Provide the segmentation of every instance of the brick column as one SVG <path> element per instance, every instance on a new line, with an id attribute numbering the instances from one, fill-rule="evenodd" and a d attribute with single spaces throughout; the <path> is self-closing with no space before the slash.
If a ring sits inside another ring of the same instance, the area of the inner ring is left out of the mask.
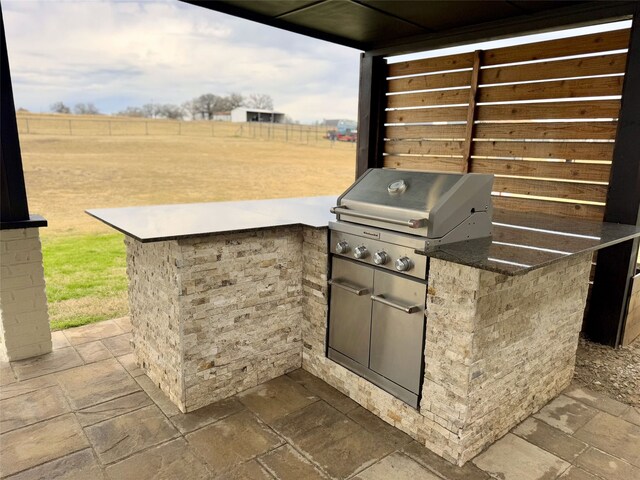
<path id="1" fill-rule="evenodd" d="M 32 357 L 48 353 L 52 350 L 51 335 L 48 315 L 41 247 L 38 228 L 20 228 L 0 231 L 0 360 L 11 361 Z"/>

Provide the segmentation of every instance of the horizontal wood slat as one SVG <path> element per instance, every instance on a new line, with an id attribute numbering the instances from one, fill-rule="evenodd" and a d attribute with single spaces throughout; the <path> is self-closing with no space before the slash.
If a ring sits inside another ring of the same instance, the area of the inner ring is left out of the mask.
<path id="1" fill-rule="evenodd" d="M 435 74 L 404 78 L 394 79 L 388 81 L 388 92 L 400 92 L 416 90 L 423 90 L 441 88 L 447 88 L 467 86 L 470 84 L 471 75 L 471 71 L 456 72 Z"/>
<path id="2" fill-rule="evenodd" d="M 547 41 L 488 50 L 484 54 L 484 65 L 494 65 L 543 59 L 615 50 L 628 48 L 630 32 L 629 28 L 613 31 Z"/>
<path id="3" fill-rule="evenodd" d="M 575 217 L 594 220 L 602 220 L 604 212 L 604 207 L 600 206 L 561 202 L 549 201 L 511 197 L 506 197 L 494 196 L 492 200 L 494 208 L 498 208 L 525 213 L 542 213 L 546 214 L 570 217 Z"/>
<path id="4" fill-rule="evenodd" d="M 384 149 L 385 153 L 394 154 L 410 154 L 433 155 L 461 155 L 463 148 L 463 142 L 455 141 L 419 141 L 389 141 L 385 142 Z"/>
<path id="5" fill-rule="evenodd" d="M 389 77 L 415 74 L 428 73 L 452 70 L 468 68 L 472 68 L 473 64 L 473 53 L 465 53 L 460 54 L 409 61 L 389 64 L 388 69 L 388 73 Z"/>
<path id="6" fill-rule="evenodd" d="M 541 62 L 533 65 L 529 64 L 481 69 L 480 84 L 493 84 L 551 79 L 573 77 L 580 77 L 593 75 L 614 74 L 625 73 L 627 53 L 614 54 L 565 60 L 560 60 Z"/>
<path id="7" fill-rule="evenodd" d="M 461 124 L 455 125 L 431 125 L 409 126 L 386 126 L 385 137 L 389 139 L 436 139 L 440 138 L 445 139 L 457 139 L 462 140 L 465 133 L 465 125 Z"/>
<path id="8" fill-rule="evenodd" d="M 598 241 L 590 239 L 540 232 L 533 234 L 530 231 L 502 226 L 494 226 L 492 236 L 494 241 L 506 243 L 510 243 L 538 248 L 548 249 L 562 251 L 572 251 L 592 248 Z"/>
<path id="9" fill-rule="evenodd" d="M 387 96 L 387 108 L 417 107 L 421 107 L 437 105 L 466 104 L 469 99 L 469 89 L 444 90 L 429 92 L 414 93 L 393 95 Z"/>
<path id="10" fill-rule="evenodd" d="M 473 147 L 472 154 L 478 156 L 503 157 L 513 157 L 546 158 L 580 160 L 597 160 L 612 161 L 614 143 L 592 143 L 538 142 L 511 142 L 475 141 Z"/>
<path id="11" fill-rule="evenodd" d="M 620 100 L 598 100 L 594 101 L 579 101 L 502 105 L 482 105 L 478 107 L 477 121 L 495 121 L 545 119 L 576 119 L 607 118 L 617 118 L 620 108 Z"/>
<path id="12" fill-rule="evenodd" d="M 476 173 L 493 173 L 499 175 L 506 175 L 551 178 L 597 182 L 608 182 L 610 174 L 610 165 L 606 164 L 587 164 L 565 163 L 542 161 L 509 160 L 493 159 L 482 159 L 472 158 L 469 171 Z"/>
<path id="13" fill-rule="evenodd" d="M 387 123 L 410 123 L 433 122 L 442 122 L 465 121 L 467 114 L 467 108 L 463 106 L 459 107 L 453 107 L 431 108 L 408 110 L 392 110 L 387 112 Z"/>
<path id="14" fill-rule="evenodd" d="M 493 191 L 535 196 L 568 199 L 580 201 L 604 202 L 606 198 L 607 185 L 551 181 L 545 180 L 512 178 L 506 177 L 495 177 L 493 187 Z"/>
<path id="15" fill-rule="evenodd" d="M 391 155 L 383 157 L 384 162 L 384 167 L 412 170 L 450 172 L 460 173 L 462 171 L 463 159 L 461 158 L 433 157 L 412 157 L 394 156 Z"/>
<path id="16" fill-rule="evenodd" d="M 530 83 L 517 84 L 504 86 L 481 87 L 478 93 L 480 102 L 494 102 L 564 98 L 589 97 L 621 95 L 623 80 L 622 75 L 614 77 L 603 77 Z M 447 103 L 456 103 L 452 101 Z"/>
<path id="17" fill-rule="evenodd" d="M 614 120 L 609 122 L 556 122 L 507 124 L 497 123 L 481 123 L 476 125 L 474 137 L 484 139 L 576 139 L 615 139 L 617 124 Z"/>

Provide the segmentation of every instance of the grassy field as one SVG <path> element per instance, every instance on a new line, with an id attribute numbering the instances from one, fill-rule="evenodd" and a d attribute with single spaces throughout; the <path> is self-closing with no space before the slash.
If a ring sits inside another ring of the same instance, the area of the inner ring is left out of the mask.
<path id="1" fill-rule="evenodd" d="M 101 130 L 94 135 L 85 130 L 82 135 L 21 133 L 20 137 L 30 210 L 47 218 L 50 226 L 41 230 L 50 313 L 53 327 L 63 328 L 122 315 L 127 313 L 125 263 L 122 236 L 84 213 L 84 209 L 144 205 L 340 194 L 354 180 L 355 144 L 336 143 L 330 149 L 328 143 L 306 144 L 232 136 L 238 126 L 231 125 L 228 136 L 129 135 L 108 136 Z"/>

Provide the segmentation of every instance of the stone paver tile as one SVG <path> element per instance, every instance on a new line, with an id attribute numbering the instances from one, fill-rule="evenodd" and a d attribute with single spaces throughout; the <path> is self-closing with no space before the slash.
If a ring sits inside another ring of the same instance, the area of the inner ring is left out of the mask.
<path id="1" fill-rule="evenodd" d="M 52 346 L 53 350 L 55 350 L 71 346 L 65 335 L 63 331 L 56 331 L 51 333 Z"/>
<path id="2" fill-rule="evenodd" d="M 302 386 L 290 378 L 284 375 L 245 391 L 237 395 L 241 402 L 267 424 L 271 424 L 278 419 L 290 413 L 300 409 L 319 399 Z"/>
<path id="3" fill-rule="evenodd" d="M 620 417 L 627 421 L 636 425 L 640 426 L 640 408 L 633 407 L 629 407 L 628 410 Z"/>
<path id="4" fill-rule="evenodd" d="M 8 385 L 15 382 L 16 379 L 9 363 L 8 362 L 0 361 L 0 386 Z"/>
<path id="5" fill-rule="evenodd" d="M 180 437 L 169 442 L 134 455 L 122 461 L 107 467 L 107 475 L 114 480 L 128 479 L 145 480 L 173 480 L 177 479 L 194 480 L 200 480 L 209 479 L 211 475 L 204 463 L 196 457 L 186 442 Z"/>
<path id="6" fill-rule="evenodd" d="M 550 425 L 561 430 L 566 433 L 572 434 L 595 416 L 599 411 L 567 396 L 560 395 L 535 414 L 534 417 L 545 422 Z"/>
<path id="7" fill-rule="evenodd" d="M 580 468 L 575 466 L 572 466 L 562 474 L 557 480 L 600 480 L 596 476 L 591 474 Z"/>
<path id="8" fill-rule="evenodd" d="M 128 333 L 132 331 L 132 326 L 129 315 L 124 317 L 121 317 L 113 320 L 123 331 Z"/>
<path id="9" fill-rule="evenodd" d="M 144 374 L 144 371 L 137 365 L 134 353 L 130 353 L 117 358 L 122 365 L 129 373 L 133 377 L 137 377 Z"/>
<path id="10" fill-rule="evenodd" d="M 610 454 L 623 459 L 640 468 L 640 427 L 607 413 L 601 412 L 575 433 L 574 436 L 590 445 Z"/>
<path id="11" fill-rule="evenodd" d="M 35 391 L 40 389 L 58 385 L 54 374 L 23 381 L 11 383 L 0 388 L 0 400 L 2 400 Z"/>
<path id="12" fill-rule="evenodd" d="M 125 334 L 107 338 L 103 339 L 102 342 L 109 350 L 113 355 L 117 357 L 128 354 L 132 353 L 133 349 L 130 342 L 132 337 L 132 333 L 125 333 Z"/>
<path id="13" fill-rule="evenodd" d="M 395 450 L 393 444 L 374 434 L 358 426 L 357 432 L 342 438 L 330 444 L 326 444 L 324 441 L 316 444 L 308 444 L 304 450 L 315 464 L 316 464 L 333 478 L 347 478 L 373 464 Z"/>
<path id="14" fill-rule="evenodd" d="M 403 452 L 430 470 L 436 472 L 441 476 L 449 480 L 486 480 L 490 478 L 488 474 L 480 469 L 471 462 L 467 462 L 463 467 L 459 467 L 447 461 L 434 453 L 416 441 L 413 441 L 403 448 Z"/>
<path id="15" fill-rule="evenodd" d="M 322 401 L 318 401 L 281 419 L 274 423 L 273 428 L 279 433 L 290 441 L 295 446 L 300 443 L 303 450 L 305 445 L 312 445 L 324 442 L 328 444 L 354 433 L 362 428 L 358 424 Z"/>
<path id="16" fill-rule="evenodd" d="M 178 433 L 167 419 L 157 407 L 152 405 L 105 421 L 86 428 L 85 431 L 101 462 L 106 464 L 118 461 L 132 454 L 167 441 L 177 436 Z"/>
<path id="17" fill-rule="evenodd" d="M 440 480 L 440 478 L 427 470 L 421 465 L 412 459 L 400 453 L 395 452 L 376 463 L 352 478 L 355 480 L 387 480 L 391 479 L 398 480 Z"/>
<path id="18" fill-rule="evenodd" d="M 231 469 L 230 471 L 225 472 L 218 476 L 214 477 L 217 480 L 274 480 L 274 477 L 267 472 L 256 460 L 252 460 Z"/>
<path id="19" fill-rule="evenodd" d="M 360 405 L 356 402 L 319 378 L 302 369 L 298 369 L 286 375 L 302 385 L 313 394 L 322 399 L 342 413 L 347 413 Z"/>
<path id="20" fill-rule="evenodd" d="M 595 448 L 590 447 L 576 459 L 576 465 L 607 480 L 638 480 L 640 477 L 640 469 L 630 464 L 625 461 L 610 455 Z"/>
<path id="21" fill-rule="evenodd" d="M 90 480 L 101 480 L 105 478 L 105 475 L 94 456 L 91 449 L 85 449 L 30 469 L 11 477 L 11 480 Z"/>
<path id="22" fill-rule="evenodd" d="M 380 437 L 393 444 L 398 449 L 412 441 L 412 438 L 408 435 L 400 430 L 387 423 L 372 413 L 360 406 L 350 412 L 346 415 L 370 432 Z"/>
<path id="23" fill-rule="evenodd" d="M 3 433 L 70 412 L 70 409 L 60 388 L 56 386 L 38 390 L 19 396 L 0 401 L 0 433 Z"/>
<path id="24" fill-rule="evenodd" d="M 75 346 L 76 350 L 82 358 L 85 363 L 92 363 L 110 358 L 113 356 L 108 349 L 103 345 L 101 341 L 95 341 L 82 344 Z"/>
<path id="25" fill-rule="evenodd" d="M 187 435 L 186 439 L 215 472 L 222 472 L 238 466 L 246 461 L 264 453 L 282 444 L 282 440 L 266 426 L 258 421 L 250 412 L 245 410 Z"/>
<path id="26" fill-rule="evenodd" d="M 280 480 L 298 480 L 302 479 L 309 480 L 320 480 L 329 478 L 321 472 L 299 453 L 289 445 L 287 444 L 260 457 L 259 462 L 273 475 Z"/>
<path id="27" fill-rule="evenodd" d="M 512 431 L 516 435 L 541 448 L 571 463 L 587 448 L 587 444 L 533 417 L 529 417 Z"/>
<path id="28" fill-rule="evenodd" d="M 473 463 L 481 469 L 502 480 L 543 480 L 554 479 L 562 473 L 569 467 L 569 463 L 512 434 L 507 434 L 474 459 Z"/>
<path id="29" fill-rule="evenodd" d="M 227 417 L 244 409 L 244 407 L 236 397 L 230 397 L 194 411 L 185 414 L 181 413 L 170 417 L 171 422 L 179 429 L 181 433 L 185 434 Z"/>
<path id="30" fill-rule="evenodd" d="M 116 360 L 113 358 L 72 369 L 59 374 L 57 378 L 61 386 L 76 409 L 80 409 L 135 392 L 140 390 L 139 386 Z"/>
<path id="31" fill-rule="evenodd" d="M 66 347 L 44 355 L 23 360 L 12 362 L 14 372 L 19 380 L 24 380 L 40 376 L 69 369 L 83 364 L 83 361 L 73 347 Z"/>
<path id="32" fill-rule="evenodd" d="M 77 411 L 76 416 L 81 425 L 84 427 L 95 424 L 100 422 L 153 404 L 151 400 L 145 393 L 140 391 L 127 395 Z"/>
<path id="33" fill-rule="evenodd" d="M 145 375 L 135 377 L 135 380 L 159 408 L 168 416 L 173 416 L 181 413 L 177 406 L 173 403 L 159 387 L 155 385 L 151 379 Z"/>
<path id="34" fill-rule="evenodd" d="M 605 395 L 577 385 L 572 384 L 569 388 L 564 391 L 563 394 L 579 401 L 589 406 L 616 416 L 619 416 L 625 412 L 628 406 Z"/>
<path id="35" fill-rule="evenodd" d="M 7 476 L 85 448 L 89 445 L 87 440 L 73 414 L 70 413 L 42 422 L 3 434 L 0 443 L 0 476 Z"/>
<path id="36" fill-rule="evenodd" d="M 72 328 L 64 330 L 64 334 L 71 344 L 75 346 L 76 345 L 95 341 L 125 333 L 113 320 L 107 320 L 80 327 Z"/>

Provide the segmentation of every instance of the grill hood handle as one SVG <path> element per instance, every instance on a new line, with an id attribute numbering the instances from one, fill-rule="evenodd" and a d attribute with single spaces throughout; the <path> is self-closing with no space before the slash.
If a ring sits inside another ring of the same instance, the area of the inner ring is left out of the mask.
<path id="1" fill-rule="evenodd" d="M 365 219 L 383 222 L 407 227 L 416 229 L 424 227 L 428 220 L 428 214 L 426 218 L 402 220 L 357 212 L 346 207 L 342 206 L 335 206 L 330 209 L 330 212 L 337 215 L 342 214 Z"/>

